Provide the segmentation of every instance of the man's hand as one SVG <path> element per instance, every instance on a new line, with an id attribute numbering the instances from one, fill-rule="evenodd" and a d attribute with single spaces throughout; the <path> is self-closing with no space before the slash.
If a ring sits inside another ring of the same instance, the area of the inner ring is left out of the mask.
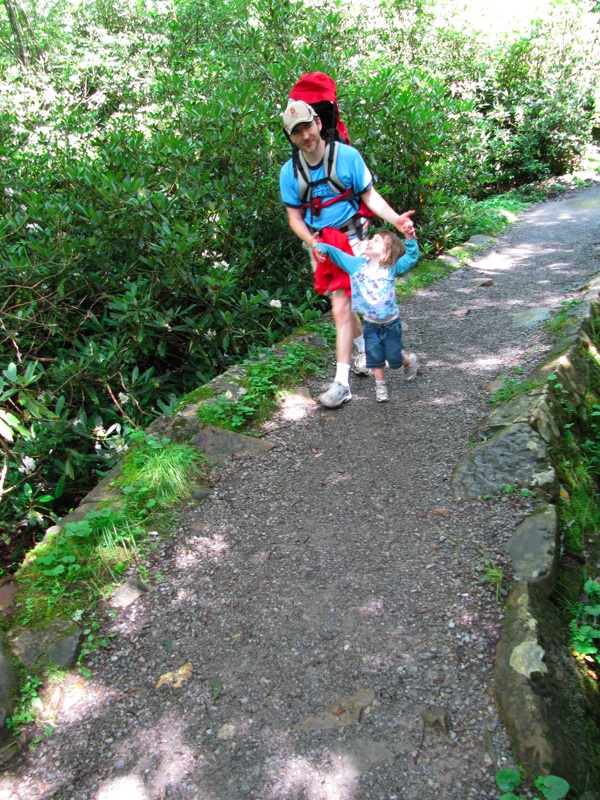
<path id="1" fill-rule="evenodd" d="M 321 263 L 325 262 L 326 256 L 322 250 L 316 249 L 320 239 L 320 235 L 317 231 L 313 236 L 313 253 L 317 261 Z"/>
<path id="2" fill-rule="evenodd" d="M 414 222 L 409 218 L 416 212 L 414 210 L 410 210 L 400 215 L 399 214 L 394 224 L 395 228 L 409 238 L 415 238 Z"/>

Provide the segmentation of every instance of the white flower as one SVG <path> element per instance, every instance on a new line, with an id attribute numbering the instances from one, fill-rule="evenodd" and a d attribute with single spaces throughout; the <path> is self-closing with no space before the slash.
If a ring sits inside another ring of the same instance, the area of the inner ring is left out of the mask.
<path id="1" fill-rule="evenodd" d="M 127 393 L 120 392 L 118 395 L 118 399 L 121 404 L 125 404 L 130 401 L 130 397 Z"/>
<path id="2" fill-rule="evenodd" d="M 277 308 L 281 308 L 282 306 L 282 304 L 280 300 L 278 299 L 272 299 L 270 302 L 270 306 Z"/>
<path id="3" fill-rule="evenodd" d="M 28 456 L 24 456 L 22 459 L 21 464 L 18 468 L 18 472 L 25 474 L 29 474 L 35 470 L 36 463 L 34 459 Z"/>
<path id="4" fill-rule="evenodd" d="M 214 330 L 209 328 L 206 332 L 206 338 L 210 340 L 211 340 L 215 339 L 217 334 Z"/>

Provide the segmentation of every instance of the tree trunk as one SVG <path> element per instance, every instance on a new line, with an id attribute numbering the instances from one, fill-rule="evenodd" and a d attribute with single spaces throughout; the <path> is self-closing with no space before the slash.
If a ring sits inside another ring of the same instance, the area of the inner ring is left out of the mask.
<path id="1" fill-rule="evenodd" d="M 14 41 L 12 51 L 14 56 L 26 67 L 30 66 L 32 55 L 37 61 L 42 61 L 42 55 L 37 43 L 32 29 L 25 11 L 18 0 L 2 0 L 7 12 L 8 18 Z"/>

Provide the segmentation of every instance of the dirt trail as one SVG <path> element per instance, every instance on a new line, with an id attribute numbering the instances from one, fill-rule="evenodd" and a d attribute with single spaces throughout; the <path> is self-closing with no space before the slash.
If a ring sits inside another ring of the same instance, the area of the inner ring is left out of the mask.
<path id="1" fill-rule="evenodd" d="M 53 691 L 56 730 L 0 778 L 1 800 L 41 798 L 197 798 L 201 800 L 407 800 L 497 798 L 494 769 L 512 765 L 510 748 L 491 698 L 491 674 L 503 610 L 483 572 L 490 562 L 507 567 L 503 543 L 528 510 L 527 499 L 511 496 L 462 503 L 451 498 L 448 477 L 490 409 L 486 383 L 514 368 L 532 369 L 548 350 L 549 341 L 542 327 L 512 327 L 514 314 L 541 307 L 551 309 L 572 298 L 600 266 L 600 185 L 532 208 L 482 256 L 402 306 L 407 347 L 417 352 L 424 367 L 414 384 L 405 384 L 396 372 L 389 377 L 390 403 L 376 404 L 372 378 L 352 379 L 353 401 L 336 412 L 303 406 L 295 419 L 278 414 L 264 434 L 276 447 L 261 457 L 236 462 L 225 471 L 210 499 L 183 509 L 170 542 L 160 544 L 148 563 L 155 588 L 113 617 L 103 615 L 104 633 L 116 634 L 94 660 L 90 680 L 74 676 Z M 190 663 L 194 671 L 180 686 L 155 687 L 159 676 Z M 474 280 L 492 276 L 493 286 L 476 286 Z M 327 709 L 313 724 L 292 727 Z"/>

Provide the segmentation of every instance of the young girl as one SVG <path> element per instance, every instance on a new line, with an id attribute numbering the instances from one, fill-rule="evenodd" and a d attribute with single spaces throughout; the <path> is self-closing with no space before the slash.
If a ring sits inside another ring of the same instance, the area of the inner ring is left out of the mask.
<path id="1" fill-rule="evenodd" d="M 418 260 L 419 250 L 412 221 L 407 218 L 402 230 L 406 238 L 405 243 L 393 233 L 384 229 L 376 231 L 368 243 L 362 257 L 352 256 L 330 245 L 318 242 L 314 246 L 350 275 L 352 292 L 352 310 L 362 314 L 366 356 L 366 366 L 372 370 L 376 381 L 376 401 L 387 402 L 389 398 L 385 377 L 386 362 L 391 369 L 403 368 L 404 378 L 410 382 L 415 379 L 419 365 L 417 357 L 413 352 L 405 356 L 402 351 L 402 330 L 395 290 L 395 278 L 410 269 Z M 320 404 L 330 408 L 327 396 L 331 389 L 318 397 Z M 344 402 L 351 399 L 350 393 Z"/>

